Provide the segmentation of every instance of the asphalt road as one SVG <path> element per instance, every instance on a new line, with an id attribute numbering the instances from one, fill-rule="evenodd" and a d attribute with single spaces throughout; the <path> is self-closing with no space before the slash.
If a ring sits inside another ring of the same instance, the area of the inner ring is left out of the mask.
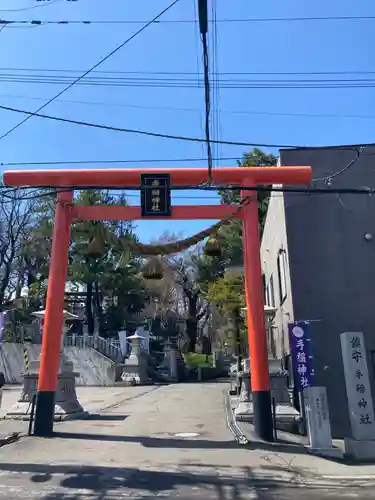
<path id="1" fill-rule="evenodd" d="M 307 455 L 300 450 L 274 451 L 258 445 L 241 448 L 227 428 L 225 417 L 222 384 L 180 384 L 154 388 L 128 401 L 120 400 L 120 404 L 92 416 L 90 420 L 65 422 L 56 426 L 56 436 L 51 439 L 27 437 L 14 444 L 0 448 L 0 500 L 110 500 L 156 498 L 214 500 L 246 500 L 250 499 L 271 500 L 301 499 L 315 500 L 355 498 L 364 499 L 375 497 L 375 489 L 362 486 L 353 487 L 352 482 L 320 480 L 316 472 L 322 465 L 321 460 Z M 328 465 L 323 462 L 323 468 L 328 475 Z"/>
<path id="2" fill-rule="evenodd" d="M 238 480 L 230 477 L 230 473 L 225 477 L 220 478 L 207 474 L 196 474 L 192 476 L 175 472 L 168 470 L 164 472 L 133 469 L 95 468 L 68 469 L 64 472 L 48 472 L 54 468 L 45 467 L 46 472 L 39 473 L 14 471 L 0 477 L 0 498 L 6 500 L 46 499 L 51 500 L 113 500 L 125 498 L 137 499 L 152 498 L 165 498 L 186 500 L 190 499 L 209 500 L 246 500 L 250 499 L 269 500 L 295 500 L 299 499 L 312 500 L 367 499 L 374 498 L 374 489 L 361 487 L 347 488 L 296 487 L 278 484 L 274 481 L 267 484 L 260 484 L 255 480 Z"/>

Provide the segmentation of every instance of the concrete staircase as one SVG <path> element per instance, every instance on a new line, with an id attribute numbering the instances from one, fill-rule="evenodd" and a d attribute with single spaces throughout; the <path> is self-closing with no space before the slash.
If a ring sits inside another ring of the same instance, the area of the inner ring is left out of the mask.
<path id="1" fill-rule="evenodd" d="M 123 358 L 120 347 L 119 342 L 112 339 L 104 338 L 100 336 L 86 336 L 70 335 L 65 337 L 64 342 L 64 347 L 91 348 L 98 352 L 107 358 L 117 363 L 121 363 L 123 360 Z"/>

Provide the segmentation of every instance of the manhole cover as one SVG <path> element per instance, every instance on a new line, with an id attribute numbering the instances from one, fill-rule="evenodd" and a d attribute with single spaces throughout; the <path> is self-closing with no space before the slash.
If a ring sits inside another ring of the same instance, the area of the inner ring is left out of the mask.
<path id="1" fill-rule="evenodd" d="M 199 433 L 191 432 L 183 432 L 181 433 L 176 433 L 175 435 L 176 437 L 185 438 L 190 438 L 199 436 Z"/>

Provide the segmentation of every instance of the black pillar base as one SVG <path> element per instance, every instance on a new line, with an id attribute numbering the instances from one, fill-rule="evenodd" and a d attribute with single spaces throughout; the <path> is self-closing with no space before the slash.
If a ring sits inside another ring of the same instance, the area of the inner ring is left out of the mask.
<path id="1" fill-rule="evenodd" d="M 48 391 L 46 392 L 37 392 L 36 407 L 35 414 L 34 435 L 42 437 L 52 437 L 53 435 L 54 412 L 55 400 L 55 391 Z"/>
<path id="2" fill-rule="evenodd" d="M 254 426 L 256 435 L 261 439 L 265 441 L 272 442 L 274 441 L 274 435 L 273 422 L 271 402 L 271 395 L 270 391 L 253 391 L 252 394 L 254 417 Z"/>

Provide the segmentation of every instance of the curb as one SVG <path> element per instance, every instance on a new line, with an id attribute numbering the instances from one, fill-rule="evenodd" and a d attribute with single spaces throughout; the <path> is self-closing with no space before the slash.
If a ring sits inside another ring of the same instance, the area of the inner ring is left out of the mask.
<path id="1" fill-rule="evenodd" d="M 264 442 L 259 439 L 253 439 L 255 440 L 248 439 L 244 432 L 238 424 L 235 417 L 234 412 L 231 406 L 229 393 L 224 390 L 224 402 L 227 424 L 234 437 L 239 444 L 245 445 L 257 442 Z M 354 476 L 344 475 L 317 475 L 315 479 L 311 483 L 316 480 L 327 481 L 341 481 L 347 483 L 356 483 L 356 486 L 360 485 L 368 487 L 375 485 L 375 475 L 358 475 Z M 319 457 L 318 455 L 314 455 L 310 453 L 306 445 L 300 444 L 301 447 L 305 448 L 308 454 L 312 456 L 324 459 L 324 457 Z M 274 443 L 269 443 L 271 450 L 273 446 L 281 444 L 276 442 Z M 304 482 L 300 485 L 310 485 L 309 481 L 304 480 Z M 371 484 L 362 484 L 365 482 L 371 482 Z M 339 463 L 343 463 L 345 466 L 345 462 L 339 461 Z M 290 442 L 292 445 L 297 443 Z"/>
<path id="2" fill-rule="evenodd" d="M 223 394 L 224 392 L 224 407 L 227 424 L 228 428 L 233 435 L 238 444 L 242 445 L 248 445 L 249 441 L 248 439 L 237 423 L 230 403 L 230 398 L 227 390 L 224 389 Z"/>
<path id="3" fill-rule="evenodd" d="M 365 481 L 375 481 L 375 475 L 359 475 L 355 476 L 333 475 L 320 475 L 319 478 L 326 480 L 338 480 L 351 482 L 354 481 L 358 482 Z"/>
<path id="4" fill-rule="evenodd" d="M 20 438 L 24 436 L 24 434 L 17 432 L 13 432 L 13 433 L 8 436 L 7 436 L 4 438 L 0 439 L 0 447 L 7 446 L 5 445 L 11 444 L 20 440 Z"/>

